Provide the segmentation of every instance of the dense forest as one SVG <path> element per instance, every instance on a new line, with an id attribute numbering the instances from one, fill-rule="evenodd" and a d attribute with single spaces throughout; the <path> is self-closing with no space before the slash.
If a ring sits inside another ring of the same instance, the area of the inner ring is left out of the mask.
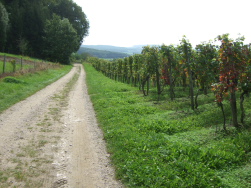
<path id="1" fill-rule="evenodd" d="M 79 6 L 71 0 L 0 0 L 0 51 L 2 52 L 18 54 L 31 56 L 65 64 L 69 64 L 69 58 L 72 53 L 77 51 L 82 43 L 84 37 L 88 35 L 89 23 L 85 14 L 80 6 Z"/>

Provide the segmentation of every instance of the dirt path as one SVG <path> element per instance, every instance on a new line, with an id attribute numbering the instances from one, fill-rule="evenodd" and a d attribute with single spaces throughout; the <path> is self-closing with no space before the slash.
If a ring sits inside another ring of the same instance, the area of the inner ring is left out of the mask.
<path id="1" fill-rule="evenodd" d="M 56 82 L 23 101 L 11 107 L 0 115 L 0 187 L 30 187 L 35 188 L 39 187 L 52 188 L 62 187 L 81 188 L 116 188 L 123 187 L 120 183 L 114 179 L 114 171 L 110 164 L 109 155 L 106 150 L 102 132 L 97 125 L 94 111 L 87 92 L 87 88 L 85 82 L 85 74 L 82 65 L 75 65 L 71 72 Z"/>

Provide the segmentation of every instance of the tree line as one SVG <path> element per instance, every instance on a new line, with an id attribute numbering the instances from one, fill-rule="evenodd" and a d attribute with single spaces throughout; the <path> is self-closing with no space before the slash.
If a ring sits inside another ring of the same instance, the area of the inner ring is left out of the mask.
<path id="1" fill-rule="evenodd" d="M 79 6 L 71 0 L 0 0 L 0 51 L 2 52 L 25 55 L 45 59 L 50 61 L 59 62 L 64 64 L 68 64 L 70 59 L 70 55 L 78 50 L 83 41 L 83 38 L 88 35 L 89 23 L 85 14 L 80 6 Z"/>
<path id="2" fill-rule="evenodd" d="M 155 87 L 159 97 L 167 85 L 171 101 L 174 100 L 176 95 L 175 90 L 176 87 L 183 87 L 184 91 L 188 87 L 191 109 L 194 110 L 198 108 L 198 98 L 199 94 L 207 94 L 211 89 L 215 95 L 215 101 L 221 109 L 224 121 L 222 129 L 226 130 L 226 119 L 224 111 L 224 105 L 230 104 L 232 119 L 232 123 L 237 129 L 248 126 L 245 122 L 245 111 L 243 103 L 245 98 L 251 92 L 251 51 L 250 44 L 244 44 L 244 37 L 240 37 L 236 39 L 231 39 L 228 34 L 219 35 L 215 40 L 221 44 L 216 46 L 212 41 L 199 44 L 194 48 L 186 37 L 183 37 L 178 46 L 173 45 L 147 46 L 143 47 L 141 54 L 137 54 L 123 59 L 119 59 L 112 61 L 107 61 L 100 59 L 91 57 L 89 60 L 97 70 L 102 72 L 107 76 L 113 79 L 137 86 L 143 91 L 144 95 L 148 95 L 151 82 Z M 240 92 L 240 123 L 238 120 L 237 99 L 236 92 Z"/>

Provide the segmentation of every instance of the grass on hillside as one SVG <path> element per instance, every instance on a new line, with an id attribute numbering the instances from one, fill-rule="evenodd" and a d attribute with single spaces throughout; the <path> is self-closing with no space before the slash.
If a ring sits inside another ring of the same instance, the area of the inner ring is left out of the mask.
<path id="1" fill-rule="evenodd" d="M 46 61 L 39 59 L 34 58 L 26 56 L 17 55 L 5 53 L 0 53 L 0 74 L 4 73 L 11 73 L 22 70 L 31 69 L 36 69 L 42 70 L 38 68 L 40 67 L 41 69 L 41 66 L 49 68 L 51 68 L 51 65 L 56 65 L 55 63 L 53 64 L 51 62 L 45 63 Z M 4 55 L 6 58 L 5 69 L 4 67 Z M 14 59 L 15 61 L 15 68 L 14 65 L 10 61 Z M 22 60 L 22 66 L 21 63 L 21 58 Z"/>
<path id="2" fill-rule="evenodd" d="M 4 79 L 0 79 L 0 113 L 14 104 L 26 98 L 31 95 L 40 90 L 51 83 L 52 83 L 70 71 L 71 67 L 72 66 L 63 66 L 60 68 L 54 69 L 50 69 L 45 71 L 41 71 L 34 73 L 30 73 L 16 77 L 16 79 L 20 81 L 21 82 L 16 83 L 4 82 Z"/>
<path id="3" fill-rule="evenodd" d="M 3 53 L 0 52 L 0 56 L 4 56 L 5 55 L 7 57 L 14 57 L 20 59 L 22 58 L 24 60 L 28 60 L 35 61 L 33 60 L 38 61 L 45 61 L 40 59 L 30 57 L 28 56 L 17 55 L 13 54 Z"/>
<path id="4" fill-rule="evenodd" d="M 188 97 L 180 91 L 180 97 L 173 101 L 169 99 L 164 100 L 157 104 L 153 96 L 143 97 L 137 88 L 111 80 L 95 70 L 91 65 L 85 63 L 84 66 L 87 73 L 87 82 L 92 101 L 96 112 L 99 123 L 103 130 L 105 138 L 107 142 L 109 151 L 112 155 L 112 160 L 116 169 L 117 177 L 123 181 L 126 186 L 131 187 L 214 187 L 234 187 L 232 188 L 251 187 L 251 166 L 250 162 L 251 150 L 251 135 L 249 131 L 238 132 L 229 126 L 229 134 L 225 134 L 220 132 L 215 133 L 216 126 L 222 126 L 222 117 L 220 109 L 210 100 L 213 99 L 212 93 L 207 96 L 200 96 L 199 100 L 200 104 L 199 109 L 195 111 L 190 111 Z M 230 109 L 226 106 L 226 114 L 230 115 Z"/>
<path id="5" fill-rule="evenodd" d="M 34 68 L 34 65 L 29 65 L 27 64 L 23 65 L 23 66 L 22 68 L 20 63 L 17 63 L 16 66 L 15 70 L 17 71 L 22 69 L 27 69 Z M 6 62 L 5 67 L 5 73 L 9 73 L 14 72 L 13 68 L 14 69 L 12 64 L 10 62 Z M 4 65 L 3 61 L 0 61 L 0 74 L 4 73 L 3 72 L 3 63 Z"/>

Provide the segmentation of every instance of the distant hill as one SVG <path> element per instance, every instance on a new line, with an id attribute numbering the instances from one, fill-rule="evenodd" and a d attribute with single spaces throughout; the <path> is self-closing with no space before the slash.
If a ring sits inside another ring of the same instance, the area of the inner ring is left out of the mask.
<path id="1" fill-rule="evenodd" d="M 95 49 L 93 48 L 89 48 L 81 46 L 77 53 L 79 54 L 86 53 L 90 54 L 92 56 L 100 58 L 109 59 L 114 59 L 128 57 L 129 55 L 130 54 L 120 52 L 104 50 Z"/>
<path id="2" fill-rule="evenodd" d="M 131 47 L 120 47 L 108 45 L 82 45 L 81 47 L 89 48 L 99 50 L 103 50 L 113 52 L 125 53 L 131 55 L 136 54 L 140 54 L 142 50 L 142 47 L 146 45 L 139 45 Z"/>

